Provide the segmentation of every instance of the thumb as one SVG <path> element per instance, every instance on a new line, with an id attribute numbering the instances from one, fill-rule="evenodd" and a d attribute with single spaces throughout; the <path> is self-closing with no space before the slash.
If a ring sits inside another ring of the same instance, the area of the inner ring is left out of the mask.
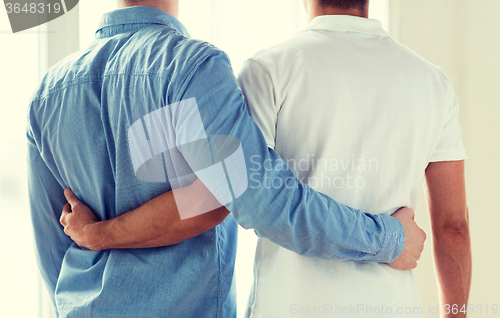
<path id="1" fill-rule="evenodd" d="M 79 199 L 78 198 L 73 192 L 70 188 L 68 188 L 64 190 L 64 194 L 69 204 L 73 207 L 79 203 L 80 203 Z"/>
<path id="2" fill-rule="evenodd" d="M 65 227 L 67 226 L 67 222 L 68 214 L 72 213 L 69 203 L 66 203 L 64 207 L 59 220 L 61 225 Z"/>

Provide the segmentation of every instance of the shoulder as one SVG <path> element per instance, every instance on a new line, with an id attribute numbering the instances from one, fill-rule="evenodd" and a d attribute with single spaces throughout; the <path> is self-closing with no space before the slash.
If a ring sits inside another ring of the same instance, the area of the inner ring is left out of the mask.
<path id="1" fill-rule="evenodd" d="M 226 67 L 230 68 L 230 61 L 228 55 L 223 51 L 212 44 L 205 41 L 189 38 L 180 33 L 169 28 L 160 28 L 153 32 L 148 32 L 145 39 L 138 33 L 138 43 L 146 43 L 146 47 L 141 47 L 138 51 L 126 55 L 128 56 L 136 54 L 135 65 L 136 73 L 144 71 L 145 75 L 161 77 L 168 79 L 170 83 L 174 84 L 181 85 L 188 81 L 195 75 L 206 74 Z M 143 67 L 147 64 L 147 70 Z"/>
<path id="2" fill-rule="evenodd" d="M 242 68 L 238 77 L 240 85 L 247 79 L 252 78 L 256 81 L 263 78 L 268 78 L 276 85 L 282 80 L 290 77 L 294 70 L 296 62 L 303 59 L 301 58 L 306 54 L 307 46 L 303 44 L 305 39 L 302 33 L 299 33 L 288 40 L 266 49 L 261 50 L 247 59 Z"/>
<path id="3" fill-rule="evenodd" d="M 72 85 L 84 79 L 76 76 L 75 66 L 80 59 L 81 59 L 82 51 L 78 51 L 67 56 L 47 70 L 32 95 L 31 103 L 44 99 L 49 95 L 69 85 Z"/>
<path id="4" fill-rule="evenodd" d="M 288 40 L 266 49 L 260 51 L 255 54 L 248 59 L 249 62 L 257 63 L 261 65 L 270 70 L 274 70 L 283 66 L 290 66 L 293 61 L 297 56 L 301 54 L 305 47 L 304 42 L 305 38 L 301 32 Z"/>
<path id="5" fill-rule="evenodd" d="M 435 84 L 439 84 L 444 89 L 448 91 L 452 86 L 451 82 L 443 70 L 438 66 L 434 64 L 413 50 L 400 42 L 393 40 L 392 49 L 394 53 L 402 63 L 406 65 L 408 70 L 418 71 L 415 75 L 421 74 L 426 76 L 429 80 L 433 80 Z"/>
<path id="6" fill-rule="evenodd" d="M 192 64 L 196 64 L 198 62 L 202 62 L 210 57 L 221 56 L 228 61 L 230 61 L 226 53 L 212 44 L 208 42 L 196 39 L 189 38 L 178 32 L 172 32 L 172 29 L 164 28 L 159 30 L 159 34 L 151 35 L 152 39 L 159 50 L 159 53 L 165 55 L 171 55 L 176 59 L 188 61 Z"/>
<path id="7" fill-rule="evenodd" d="M 86 82 L 100 82 L 103 78 L 126 74 L 139 76 L 160 77 L 175 81 L 182 81 L 206 61 L 216 57 L 223 63 L 230 63 L 227 54 L 208 42 L 191 39 L 171 28 L 160 26 L 153 26 L 144 28 L 134 33 L 126 33 L 93 42 L 89 47 L 68 56 L 48 70 L 33 95 L 32 100 L 43 99 L 53 93 L 73 85 L 77 85 Z"/>

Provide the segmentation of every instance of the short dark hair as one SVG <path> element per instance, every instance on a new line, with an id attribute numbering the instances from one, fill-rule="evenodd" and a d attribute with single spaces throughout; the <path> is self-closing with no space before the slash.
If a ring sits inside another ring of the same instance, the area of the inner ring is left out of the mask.
<path id="1" fill-rule="evenodd" d="M 364 8 L 367 4 L 368 0 L 319 0 L 319 4 L 323 7 L 334 7 L 342 9 L 359 8 Z"/>

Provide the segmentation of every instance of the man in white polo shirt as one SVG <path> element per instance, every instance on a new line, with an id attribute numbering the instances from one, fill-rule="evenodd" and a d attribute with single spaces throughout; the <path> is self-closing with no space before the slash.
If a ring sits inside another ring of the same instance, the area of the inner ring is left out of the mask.
<path id="1" fill-rule="evenodd" d="M 269 147 L 275 149 L 295 172 L 297 177 L 315 189 L 347 205 L 376 214 L 392 213 L 403 205 L 415 209 L 424 178 L 427 182 L 429 207 L 431 215 L 436 266 L 441 289 L 442 313 L 451 313 L 451 308 L 466 309 L 470 283 L 471 261 L 463 167 L 466 156 L 461 138 L 457 99 L 450 82 L 441 70 L 394 40 L 383 30 L 379 21 L 368 19 L 368 0 L 304 0 L 311 22 L 307 28 L 287 42 L 261 52 L 248 60 L 239 79 L 251 115 L 262 131 Z M 371 317 L 382 315 L 401 317 L 424 317 L 419 288 L 413 272 L 397 270 L 385 264 L 348 261 L 329 261 L 304 257 L 261 238 L 258 243 L 255 262 L 255 281 L 247 312 L 247 317 Z"/>

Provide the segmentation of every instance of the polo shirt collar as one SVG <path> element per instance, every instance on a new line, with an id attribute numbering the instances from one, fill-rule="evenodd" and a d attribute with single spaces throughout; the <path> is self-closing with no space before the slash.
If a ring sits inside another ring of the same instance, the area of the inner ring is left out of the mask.
<path id="1" fill-rule="evenodd" d="M 350 32 L 370 34 L 387 37 L 391 37 L 387 32 L 383 30 L 381 22 L 378 20 L 346 15 L 323 15 L 315 18 L 310 22 L 306 29 L 307 30 L 325 30 L 343 32 L 345 33 Z"/>
<path id="2" fill-rule="evenodd" d="M 158 8 L 146 6 L 134 6 L 121 9 L 118 9 L 104 14 L 101 19 L 96 34 L 96 39 L 113 36 L 128 31 L 135 31 L 149 24 L 156 24 L 168 26 L 175 29 L 187 37 L 190 37 L 187 30 L 178 19 Z"/>

